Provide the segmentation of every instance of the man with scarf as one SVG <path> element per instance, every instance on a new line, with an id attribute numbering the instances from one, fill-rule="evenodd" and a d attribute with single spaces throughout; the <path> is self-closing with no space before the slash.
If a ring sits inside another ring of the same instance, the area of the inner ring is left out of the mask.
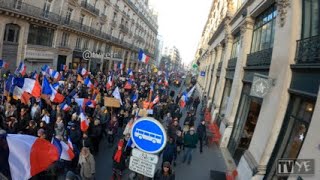
<path id="1" fill-rule="evenodd" d="M 126 166 L 125 163 L 126 157 L 124 151 L 124 140 L 122 139 L 120 139 L 112 157 L 113 161 L 113 171 L 112 180 L 121 180 L 121 178 L 123 170 L 125 170 Z"/>

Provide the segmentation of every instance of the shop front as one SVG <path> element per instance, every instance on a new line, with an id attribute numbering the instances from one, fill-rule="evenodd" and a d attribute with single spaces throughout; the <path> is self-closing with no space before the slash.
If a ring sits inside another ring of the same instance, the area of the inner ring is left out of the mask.
<path id="1" fill-rule="evenodd" d="M 69 68 L 73 69 L 77 69 L 78 67 L 82 67 L 86 69 L 88 69 L 89 61 L 83 58 L 83 52 L 81 51 L 73 51 L 73 55 L 72 62 L 69 66 Z"/>
<path id="2" fill-rule="evenodd" d="M 249 147 L 257 122 L 259 115 L 262 103 L 262 99 L 250 96 L 251 87 L 251 83 L 244 83 L 240 101 L 238 110 L 234 126 L 228 146 L 228 150 L 233 157 L 236 164 L 238 164 L 241 158 L 244 153 Z"/>
<path id="3" fill-rule="evenodd" d="M 223 93 L 223 97 L 221 102 L 220 109 L 218 115 L 217 121 L 216 122 L 218 126 L 219 128 L 221 123 L 221 122 L 223 118 L 225 115 L 227 108 L 227 106 L 228 104 L 231 91 L 232 85 L 233 80 L 231 79 L 226 79 L 225 84 L 225 85 Z"/>
<path id="4" fill-rule="evenodd" d="M 90 61 L 90 69 L 89 69 L 91 73 L 96 74 L 99 70 L 100 72 L 101 64 L 101 59 L 97 58 L 91 58 Z"/>
<path id="5" fill-rule="evenodd" d="M 24 62 L 27 68 L 27 72 L 35 72 L 33 71 L 41 72 L 41 67 L 45 66 L 43 65 L 48 65 L 52 67 L 53 67 L 55 63 L 54 60 L 56 59 L 55 55 L 54 50 L 50 49 L 30 49 L 28 46 L 25 51 L 25 60 Z"/>
<path id="6" fill-rule="evenodd" d="M 287 177 L 279 177 L 276 172 L 277 168 L 277 160 L 283 158 L 287 158 L 294 159 L 298 158 L 304 143 L 305 137 L 312 132 L 308 132 L 314 111 L 320 84 L 320 78 L 319 67 L 313 66 L 313 69 L 305 69 L 298 65 L 291 65 L 292 73 L 292 79 L 291 84 L 289 89 L 290 97 L 289 103 L 287 107 L 286 113 L 275 147 L 273 150 L 271 157 L 267 165 L 267 169 L 266 174 L 264 180 L 270 180 L 287 179 Z M 308 156 L 313 157 L 313 153 Z M 308 148 L 314 148 L 313 146 Z"/>

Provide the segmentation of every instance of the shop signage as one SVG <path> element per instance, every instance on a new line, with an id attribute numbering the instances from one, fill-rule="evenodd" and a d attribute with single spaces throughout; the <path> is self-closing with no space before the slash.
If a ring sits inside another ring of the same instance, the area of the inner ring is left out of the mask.
<path id="1" fill-rule="evenodd" d="M 264 75 L 259 74 L 255 74 L 253 78 L 253 81 L 250 94 L 252 96 L 260 98 L 264 98 L 269 91 L 273 85 L 273 80 Z"/>
<path id="2" fill-rule="evenodd" d="M 25 56 L 25 58 L 30 59 L 54 59 L 54 53 L 49 51 L 41 51 L 29 49 L 26 49 Z"/>

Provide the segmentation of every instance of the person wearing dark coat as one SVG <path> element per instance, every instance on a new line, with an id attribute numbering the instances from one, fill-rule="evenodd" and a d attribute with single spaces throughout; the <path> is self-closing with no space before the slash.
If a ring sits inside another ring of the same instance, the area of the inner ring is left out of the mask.
<path id="1" fill-rule="evenodd" d="M 25 108 L 22 108 L 20 114 L 19 129 L 21 131 L 25 131 L 26 127 L 27 127 L 30 120 L 29 112 L 28 114 L 27 111 Z"/>
<path id="2" fill-rule="evenodd" d="M 70 126 L 69 136 L 71 140 L 73 143 L 74 144 L 80 149 L 82 147 L 81 142 L 81 132 L 79 126 L 78 126 L 75 124 L 74 124 Z"/>
<path id="3" fill-rule="evenodd" d="M 177 147 L 175 143 L 174 144 L 174 139 L 173 137 L 169 137 L 169 140 L 165 148 L 164 149 L 162 154 L 163 162 L 170 162 L 171 165 L 173 161 L 175 165 L 175 161 L 177 157 Z"/>
<path id="4" fill-rule="evenodd" d="M 81 148 L 80 149 L 82 149 L 84 147 L 86 147 L 90 149 L 90 150 L 94 149 L 92 147 L 92 143 L 90 139 L 91 138 L 89 138 L 87 133 L 83 133 L 83 136 L 81 140 Z"/>
<path id="5" fill-rule="evenodd" d="M 155 173 L 154 180 L 175 180 L 175 174 L 171 167 L 171 164 L 168 162 L 164 162 L 162 167 L 160 171 L 160 169 Z"/>
<path id="6" fill-rule="evenodd" d="M 123 170 L 125 170 L 126 166 L 125 162 L 126 158 L 126 156 L 124 150 L 124 145 L 125 147 L 124 140 L 122 139 L 120 139 L 116 148 L 114 152 L 112 157 L 113 161 L 113 172 L 112 179 L 115 180 L 121 180 L 121 178 Z"/>
<path id="7" fill-rule="evenodd" d="M 99 151 L 99 147 L 100 139 L 102 131 L 102 126 L 101 128 L 100 122 L 99 120 L 95 120 L 93 126 L 92 126 L 90 134 L 93 145 L 93 151 L 94 149 L 93 153 L 98 153 Z"/>
<path id="8" fill-rule="evenodd" d="M 202 120 L 200 124 L 198 125 L 197 130 L 197 134 L 199 139 L 200 145 L 200 153 L 204 152 L 203 151 L 203 141 L 205 140 L 206 136 L 206 131 L 205 120 Z"/>

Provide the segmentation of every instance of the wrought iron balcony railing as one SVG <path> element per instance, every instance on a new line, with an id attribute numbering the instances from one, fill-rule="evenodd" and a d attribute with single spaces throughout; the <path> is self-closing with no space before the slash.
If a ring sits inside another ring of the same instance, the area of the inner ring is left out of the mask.
<path id="1" fill-rule="evenodd" d="M 111 26 L 116 27 L 117 24 L 115 20 L 112 20 L 110 24 Z"/>
<path id="2" fill-rule="evenodd" d="M 98 16 L 99 16 L 99 11 L 100 13 L 99 9 L 98 9 L 89 3 L 85 1 L 82 1 L 81 4 L 82 7 L 92 13 Z"/>
<path id="3" fill-rule="evenodd" d="M 270 49 L 267 49 L 252 53 L 247 55 L 247 61 L 246 65 L 247 67 L 258 66 L 270 66 L 272 57 L 272 48 L 268 48 Z"/>
<path id="4" fill-rule="evenodd" d="M 236 68 L 237 58 L 236 56 L 235 58 L 233 58 L 229 59 L 227 68 L 230 69 L 235 69 Z"/>
<path id="5" fill-rule="evenodd" d="M 312 36 L 314 37 L 304 38 L 306 39 L 297 40 L 297 45 L 295 58 L 296 64 L 320 64 L 320 36 Z"/>
<path id="6" fill-rule="evenodd" d="M 0 0 L 0 8 L 9 9 L 12 11 L 26 15 L 37 18 L 42 19 L 49 21 L 53 23 L 60 23 L 60 16 L 57 14 L 50 12 L 44 10 L 44 9 L 25 3 L 13 0 Z"/>
<path id="7" fill-rule="evenodd" d="M 121 31 L 125 32 L 123 33 L 128 33 L 129 29 L 123 24 L 120 24 L 120 27 Z"/>
<path id="8" fill-rule="evenodd" d="M 50 12 L 43 11 L 43 9 L 29 4 L 20 2 L 13 0 L 0 0 L 0 10 L 2 9 L 10 11 L 19 14 L 25 15 L 34 18 L 40 19 L 44 21 L 68 27 L 78 31 L 92 35 L 106 40 L 111 41 L 114 43 L 120 43 L 119 39 L 112 37 L 108 34 L 100 31 L 95 28 L 87 26 L 81 23 L 59 15 L 54 13 Z M 122 45 L 128 48 L 135 50 L 137 50 L 137 48 L 127 43 L 122 43 Z M 69 47 L 62 46 L 61 47 L 59 43 L 58 47 L 64 48 L 68 48 Z M 117 21 L 113 21 L 111 22 L 115 24 L 116 27 L 116 22 Z"/>

